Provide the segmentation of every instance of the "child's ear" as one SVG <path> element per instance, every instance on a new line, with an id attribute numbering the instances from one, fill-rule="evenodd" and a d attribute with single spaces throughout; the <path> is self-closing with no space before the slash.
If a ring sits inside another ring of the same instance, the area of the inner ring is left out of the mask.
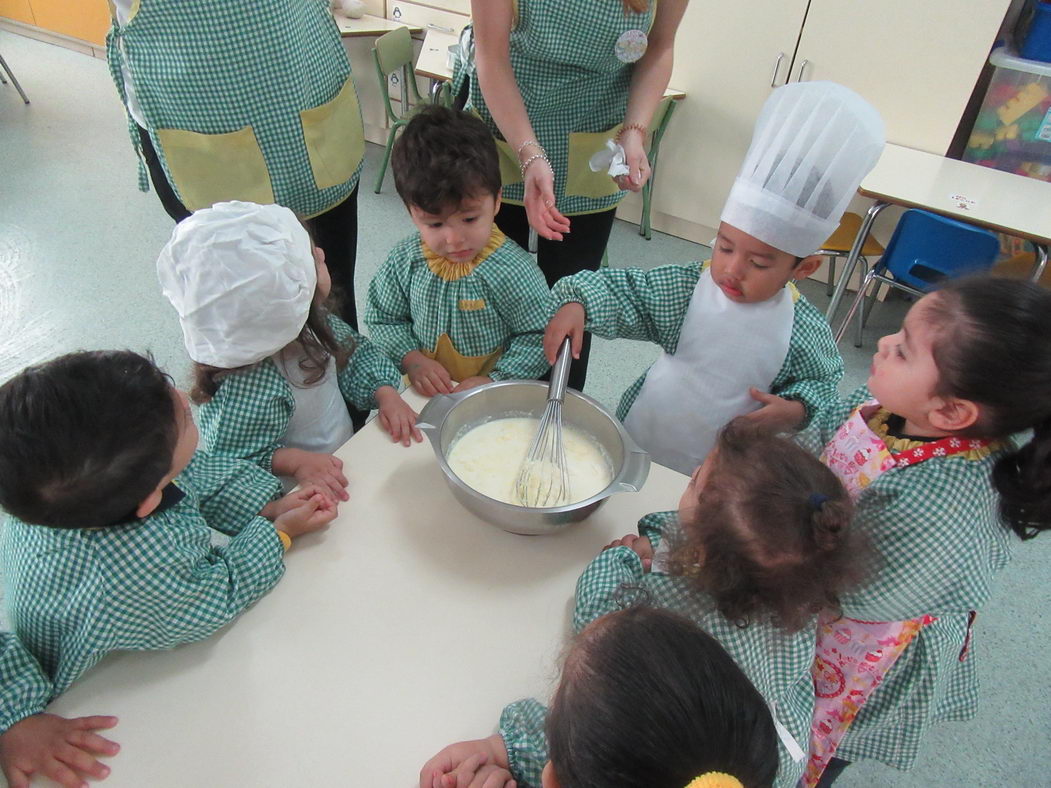
<path id="1" fill-rule="evenodd" d="M 543 769 L 541 776 L 541 788 L 560 788 L 560 785 L 555 774 L 553 766 L 551 762 L 547 761 Z"/>
<path id="2" fill-rule="evenodd" d="M 802 281 L 814 273 L 820 266 L 825 257 L 815 254 L 804 258 L 793 270 L 792 274 L 792 278 L 798 281 Z"/>
<path id="3" fill-rule="evenodd" d="M 159 505 L 162 499 L 163 491 L 163 487 L 158 487 L 143 500 L 138 506 L 135 511 L 136 517 L 143 518 L 147 516 L 155 510 Z"/>
<path id="4" fill-rule="evenodd" d="M 501 195 L 499 192 L 495 195 L 494 214 L 500 211 L 501 204 Z"/>
<path id="5" fill-rule="evenodd" d="M 939 430 L 951 433 L 959 432 L 972 426 L 977 422 L 980 414 L 978 405 L 974 401 L 953 397 L 941 399 L 941 404 L 935 407 L 928 415 L 929 424 Z"/>

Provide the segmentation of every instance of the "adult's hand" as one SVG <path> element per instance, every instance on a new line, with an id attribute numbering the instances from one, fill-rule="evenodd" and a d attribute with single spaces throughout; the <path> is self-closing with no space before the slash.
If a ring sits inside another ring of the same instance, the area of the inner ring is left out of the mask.
<path id="1" fill-rule="evenodd" d="M 542 159 L 536 159 L 526 169 L 524 177 L 525 188 L 524 195 L 524 204 L 529 224 L 539 236 L 549 240 L 563 240 L 563 234 L 570 231 L 570 220 L 558 211 L 555 203 L 554 188 L 554 175 L 549 163 Z"/>
<path id="2" fill-rule="evenodd" d="M 618 176 L 614 179 L 620 188 L 637 192 L 641 190 L 651 175 L 651 168 L 643 144 L 643 135 L 636 129 L 629 129 L 622 137 L 621 144 L 625 152 L 625 161 L 629 169 L 629 174 Z"/>

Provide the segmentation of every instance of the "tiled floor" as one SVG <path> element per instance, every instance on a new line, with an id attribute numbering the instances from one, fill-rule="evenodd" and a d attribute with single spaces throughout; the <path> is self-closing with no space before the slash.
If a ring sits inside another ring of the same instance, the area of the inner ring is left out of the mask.
<path id="1" fill-rule="evenodd" d="M 178 379 L 185 380 L 187 368 L 177 321 L 155 282 L 154 261 L 173 226 L 153 195 L 136 192 L 136 171 L 123 114 L 103 61 L 0 31 L 0 49 L 33 102 L 25 107 L 9 84 L 0 90 L 0 382 L 27 365 L 74 349 L 124 347 L 149 352 Z M 982 664 L 983 704 L 977 720 L 935 728 L 917 768 L 905 774 L 877 764 L 852 766 L 838 786 L 1051 786 L 1051 759 L 1049 753 L 1051 674 L 1046 657 L 1051 651 L 1051 626 L 1047 590 L 1051 585 L 1051 536 L 1018 548 L 1016 560 L 1002 576 L 995 598 L 978 620 L 977 652 Z M 360 294 L 393 243 L 413 229 L 388 177 L 384 194 L 375 195 L 366 187 L 360 194 L 358 290 Z M 596 340 L 586 391 L 613 408 L 622 390 L 656 357 L 656 349 L 638 342 Z M 648 266 L 705 257 L 706 247 L 656 233 L 649 243 L 638 236 L 636 226 L 617 221 L 611 243 L 611 264 Z M 901 302 L 883 304 L 874 311 L 863 350 L 843 347 L 847 368 L 843 391 L 864 382 L 875 337 L 896 329 L 907 306 Z M 803 290 L 820 308 L 826 304 L 823 284 L 807 282 Z M 363 183 L 371 185 L 380 150 L 370 145 Z"/>

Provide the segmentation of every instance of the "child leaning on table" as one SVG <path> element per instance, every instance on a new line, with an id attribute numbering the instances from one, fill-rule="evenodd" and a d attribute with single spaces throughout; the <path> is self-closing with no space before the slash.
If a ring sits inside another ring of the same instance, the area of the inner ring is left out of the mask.
<path id="1" fill-rule="evenodd" d="M 119 751 L 119 745 L 93 732 L 114 727 L 118 719 L 108 716 L 94 716 L 69 719 L 43 712 L 51 696 L 51 684 L 43 674 L 36 661 L 13 634 L 0 631 L 0 766 L 10 788 L 27 788 L 33 776 L 42 775 L 67 788 L 86 788 L 86 777 L 101 780 L 108 776 L 110 768 L 97 760 L 100 755 L 113 756 Z"/>
<path id="2" fill-rule="evenodd" d="M 287 207 L 227 201 L 196 212 L 177 225 L 156 263 L 163 290 L 179 314 L 186 349 L 194 364 L 195 384 L 190 397 L 200 406 L 202 448 L 209 453 L 248 459 L 291 482 L 325 484 L 337 499 L 348 499 L 341 461 L 331 455 L 354 434 L 348 403 L 364 411 L 378 406 L 380 422 L 395 441 L 423 440 L 415 425 L 416 414 L 399 395 L 399 372 L 383 353 L 335 315 L 325 306 L 332 286 L 322 250 L 315 246 L 303 225 Z"/>
<path id="3" fill-rule="evenodd" d="M 873 580 L 842 596 L 843 617 L 819 629 L 818 656 L 828 668 L 819 672 L 820 689 L 811 784 L 832 755 L 829 771 L 820 784 L 828 786 L 847 761 L 875 759 L 900 769 L 912 768 L 929 727 L 939 721 L 972 719 L 977 712 L 978 684 L 973 624 L 975 615 L 990 598 L 995 576 L 1010 561 L 1012 533 L 1025 541 L 1051 526 L 1051 294 L 1031 282 L 979 277 L 950 282 L 912 305 L 899 332 L 880 339 L 866 386 L 822 410 L 798 439 L 831 467 L 856 498 L 855 526 L 875 547 Z M 841 686 L 844 679 L 855 690 L 847 700 L 828 691 L 828 685 Z M 860 677 L 847 659 L 858 652 L 869 654 Z M 841 715 L 847 703 L 858 711 L 856 718 Z"/>
<path id="4" fill-rule="evenodd" d="M 532 699 L 507 706 L 501 718 L 499 735 L 450 745 L 428 761 L 420 773 L 420 788 L 552 788 L 582 786 L 645 786 L 651 788 L 757 788 L 771 785 L 777 770 L 777 735 L 767 704 L 718 641 L 684 618 L 665 610 L 639 605 L 598 617 L 579 632 L 565 657 L 561 681 L 548 710 Z"/>
<path id="5" fill-rule="evenodd" d="M 535 260 L 501 232 L 493 220 L 500 206 L 501 178 L 496 143 L 480 118 L 438 106 L 428 106 L 413 117 L 394 146 L 391 163 L 396 187 L 418 231 L 395 246 L 369 286 L 365 317 L 372 338 L 400 367 L 416 390 L 425 396 L 465 389 L 495 380 L 536 378 L 549 370 L 542 351 L 542 335 L 550 310 L 550 290 Z"/>
<path id="6" fill-rule="evenodd" d="M 662 266 L 650 270 L 611 268 L 579 273 L 556 282 L 552 290 L 558 309 L 546 331 L 544 347 L 550 361 L 565 337 L 571 335 L 575 354 L 585 329 L 599 336 L 655 341 L 664 351 L 651 368 L 625 391 L 617 413 L 634 439 L 660 463 L 690 475 L 713 445 L 720 427 L 744 413 L 775 430 L 794 429 L 806 423 L 821 403 L 834 396 L 844 367 L 826 320 L 791 283 L 807 278 L 821 263 L 815 252 L 833 232 L 863 176 L 875 165 L 883 146 L 883 124 L 876 110 L 853 92 L 835 83 L 807 82 L 785 86 L 773 92 L 761 111 L 747 156 L 724 207 L 710 263 Z"/>
<path id="7" fill-rule="evenodd" d="M 858 579 L 859 542 L 850 529 L 852 506 L 846 491 L 830 470 L 788 439 L 776 437 L 739 418 L 722 430 L 715 448 L 692 476 L 675 511 L 650 514 L 639 522 L 639 533 L 615 541 L 586 567 L 577 584 L 573 627 L 579 632 L 595 619 L 638 602 L 681 614 L 714 638 L 736 662 L 772 710 L 781 743 L 777 762 L 765 781 L 731 771 L 743 784 L 794 788 L 802 773 L 814 706 L 813 678 L 814 638 L 818 610 L 835 606 L 837 596 Z M 510 705 L 501 720 L 499 736 L 486 740 L 505 749 L 504 757 L 520 786 L 539 786 L 548 751 L 544 739 L 543 708 L 533 701 Z M 634 686 L 607 702 L 624 716 L 625 740 L 602 739 L 603 725 L 596 725 L 595 740 L 581 742 L 597 754 L 603 742 L 627 759 L 635 773 L 645 775 L 654 761 L 663 761 L 681 747 L 650 726 L 647 713 L 634 708 Z M 673 689 L 650 688 L 657 706 L 670 705 Z M 685 782 L 650 783 L 645 778 L 616 784 L 686 786 Z M 641 667 L 632 680 L 659 680 Z M 595 778 L 591 783 L 564 783 L 604 785 L 614 783 Z M 470 753 L 463 745 L 455 745 L 463 758 Z M 623 765 L 609 760 L 611 773 Z M 553 742 L 550 759 L 556 761 Z"/>
<path id="8" fill-rule="evenodd" d="M 128 351 L 77 352 L 25 370 L 0 388 L 0 505 L 10 516 L 0 534 L 0 567 L 8 616 L 15 634 L 42 667 L 55 698 L 110 651 L 163 649 L 205 638 L 231 621 L 274 586 L 284 573 L 283 555 L 295 536 L 320 529 L 336 516 L 336 502 L 320 487 L 308 487 L 279 499 L 280 485 L 273 476 L 247 461 L 196 452 L 198 436 L 187 399 L 149 359 Z M 216 530 L 231 537 L 226 547 L 211 544 Z"/>

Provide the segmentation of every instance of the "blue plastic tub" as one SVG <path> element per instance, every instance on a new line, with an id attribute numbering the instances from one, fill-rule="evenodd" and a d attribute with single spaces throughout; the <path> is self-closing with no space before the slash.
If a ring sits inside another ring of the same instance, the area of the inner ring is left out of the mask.
<path id="1" fill-rule="evenodd" d="M 1018 31 L 1018 39 L 1020 43 L 1019 55 L 1025 59 L 1047 62 L 1051 62 L 1051 3 L 1046 0 L 1031 0 L 1023 12 Z"/>

